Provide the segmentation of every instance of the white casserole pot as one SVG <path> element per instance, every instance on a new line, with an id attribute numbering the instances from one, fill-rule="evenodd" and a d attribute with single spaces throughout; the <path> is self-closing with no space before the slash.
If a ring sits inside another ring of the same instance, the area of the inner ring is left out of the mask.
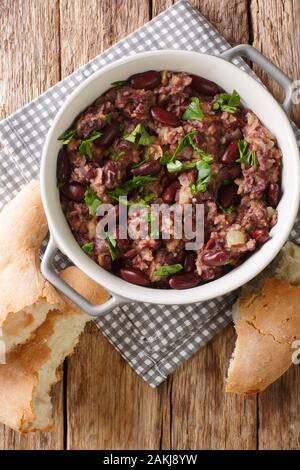
<path id="1" fill-rule="evenodd" d="M 120 303 L 132 301 L 160 304 L 187 304 L 204 301 L 227 293 L 240 287 L 260 272 L 269 264 L 279 251 L 288 237 L 296 217 L 299 201 L 300 179 L 298 146 L 289 120 L 286 114 L 290 108 L 293 88 L 292 83 L 281 71 L 251 46 L 241 45 L 229 50 L 217 57 L 200 53 L 176 50 L 165 50 L 142 53 L 124 58 L 105 67 L 88 78 L 70 95 L 56 116 L 48 133 L 43 150 L 40 179 L 43 203 L 50 229 L 50 240 L 42 262 L 42 272 L 49 281 L 83 309 L 93 316 L 103 314 Z M 244 105 L 252 109 L 262 122 L 276 137 L 283 154 L 282 189 L 282 197 L 278 206 L 278 222 L 271 232 L 271 239 L 262 246 L 240 265 L 220 278 L 209 283 L 185 290 L 167 290 L 141 287 L 127 282 L 101 268 L 83 252 L 73 236 L 60 205 L 59 192 L 56 186 L 56 163 L 61 144 L 57 139 L 72 123 L 76 116 L 109 88 L 112 82 L 119 80 L 126 79 L 133 74 L 151 69 L 160 70 L 184 71 L 204 77 L 215 82 L 228 92 L 236 89 L 240 95 Z M 91 278 L 106 288 L 111 294 L 111 298 L 106 304 L 99 306 L 92 305 L 58 277 L 52 265 L 52 260 L 58 248 L 79 268 Z M 277 81 L 285 89 L 285 98 L 282 108 L 261 84 L 228 61 L 238 56 L 245 56 L 257 63 Z"/>

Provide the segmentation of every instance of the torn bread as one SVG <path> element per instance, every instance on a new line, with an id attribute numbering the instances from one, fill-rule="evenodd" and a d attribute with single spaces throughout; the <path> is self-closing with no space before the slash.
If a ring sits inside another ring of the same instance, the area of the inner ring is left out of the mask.
<path id="1" fill-rule="evenodd" d="M 6 364 L 0 366 L 0 421 L 12 428 L 21 432 L 48 431 L 52 430 L 52 408 L 50 394 L 51 386 L 62 378 L 56 371 L 66 357 L 72 353 L 78 341 L 80 334 L 83 330 L 86 323 L 90 318 L 77 307 L 68 300 L 64 311 L 55 311 L 49 313 L 46 320 L 37 330 L 33 339 L 25 344 L 19 346 L 9 353 L 6 358 Z M 103 304 L 109 297 L 107 292 L 75 267 L 69 267 L 61 273 L 62 278 L 91 302 L 97 304 Z"/>
<path id="2" fill-rule="evenodd" d="M 283 374 L 292 365 L 293 342 L 300 338 L 300 247 L 288 241 L 270 267 L 261 275 L 256 280 L 252 281 L 242 289 L 242 295 L 234 306 L 233 315 L 236 331 L 238 336 L 234 353 L 230 363 L 226 385 L 226 391 L 242 394 L 252 394 L 262 391 Z"/>
<path id="3" fill-rule="evenodd" d="M 62 297 L 43 277 L 40 271 L 39 251 L 41 244 L 47 233 L 48 227 L 41 200 L 39 182 L 33 180 L 23 188 L 17 196 L 6 205 L 0 214 L 0 290 L 1 294 L 0 311 L 0 326 L 7 351 L 28 340 L 33 332 L 44 322 L 48 312 L 60 308 L 64 308 L 64 301 Z"/>

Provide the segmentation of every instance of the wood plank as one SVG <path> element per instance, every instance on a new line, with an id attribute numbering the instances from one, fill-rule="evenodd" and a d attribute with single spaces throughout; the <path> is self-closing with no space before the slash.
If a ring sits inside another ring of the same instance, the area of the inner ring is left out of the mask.
<path id="1" fill-rule="evenodd" d="M 215 27 L 232 46 L 242 43 L 249 43 L 249 38 L 248 9 L 248 4 L 247 0 L 222 0 L 222 2 L 217 2 L 214 0 L 190 0 L 190 3 L 198 9 Z"/>
<path id="2" fill-rule="evenodd" d="M 164 426 L 162 440 L 163 449 L 256 449 L 256 398 L 246 399 L 224 394 L 224 381 L 229 359 L 234 348 L 235 338 L 234 330 L 231 325 L 223 331 L 208 345 L 198 352 L 169 378 L 165 395 L 170 404 L 164 403 Z M 218 30 L 232 45 L 238 44 L 249 40 L 247 1 L 240 1 L 226 0 L 221 3 L 210 0 L 192 0 L 191 4 L 197 8 Z"/>
<path id="3" fill-rule="evenodd" d="M 2 81 L 0 88 L 0 116 L 3 118 L 47 89 L 59 80 L 59 8 L 58 1 L 45 2 L 41 0 L 29 0 L 25 2 L 21 0 L 2 0 L 0 4 L 0 32 L 2 47 L 2 55 L 0 63 L 0 76 Z M 63 449 L 63 383 L 58 383 L 54 390 L 55 418 L 55 433 L 39 433 L 28 435 L 22 435 L 0 425 L 0 449 Z"/>
<path id="4" fill-rule="evenodd" d="M 253 27 L 253 44 L 292 78 L 298 79 L 300 75 L 300 65 L 299 61 L 300 51 L 300 28 L 298 19 L 300 15 L 300 2 L 288 0 L 284 2 L 273 0 L 267 3 L 262 0 L 252 0 L 251 11 Z M 299 422 L 300 406 L 300 395 L 299 391 L 300 375 L 300 367 L 293 366 L 284 376 L 267 390 L 259 396 L 259 428 L 258 433 L 259 449 L 300 449 L 300 426 Z M 278 99 L 282 99 L 282 93 L 277 85 L 256 67 L 255 70 Z M 300 109 L 299 104 L 294 110 L 293 117 L 300 126 Z"/>
<path id="5" fill-rule="evenodd" d="M 152 0 L 152 6 L 151 13 L 152 18 L 156 16 L 174 4 L 174 0 Z"/>
<path id="6" fill-rule="evenodd" d="M 235 335 L 233 327 L 229 326 L 219 334 L 205 347 L 201 349 L 188 361 L 181 366 L 168 380 L 168 385 L 170 401 L 170 419 L 166 423 L 163 434 L 163 448 L 182 449 L 243 449 L 248 450 L 256 448 L 256 397 L 246 399 L 232 395 L 225 395 L 224 390 L 224 380 L 226 376 L 228 364 L 234 347 Z"/>
<path id="7" fill-rule="evenodd" d="M 67 401 L 68 417 L 68 449 L 110 449 L 159 448 L 161 428 L 161 390 L 152 390 L 131 369 L 101 334 L 94 325 L 90 325 L 75 355 L 68 360 L 68 397 Z M 67 74 L 99 53 L 144 23 L 149 19 L 149 6 L 147 1 L 92 1 L 86 2 L 82 0 L 75 2 L 62 0 L 61 8 L 62 76 Z"/>
<path id="8" fill-rule="evenodd" d="M 85 335 L 74 355 L 68 361 L 68 449 L 158 449 L 160 445 L 161 432 L 162 389 L 151 389 L 128 365 L 119 354 L 98 331 L 92 322 L 88 327 Z"/>
<path id="9" fill-rule="evenodd" d="M 58 32 L 59 18 L 59 0 L 48 2 L 41 0 L 29 0 L 25 1 L 19 0 L 1 0 L 0 5 L 0 28 L 2 59 L 0 63 L 0 119 L 5 117 L 37 96 L 59 81 L 59 36 Z"/>
<path id="10" fill-rule="evenodd" d="M 67 75 L 96 56 L 122 38 L 142 25 L 149 20 L 149 5 L 147 0 L 91 0 L 87 1 L 83 0 L 77 0 L 74 2 L 71 0 L 61 0 L 61 46 L 62 68 L 62 77 Z"/>
<path id="11" fill-rule="evenodd" d="M 268 2 L 261 0 L 253 0 L 251 3 L 251 14 L 253 29 L 253 45 L 270 59 L 286 73 L 290 77 L 295 80 L 299 79 L 300 75 L 300 64 L 299 60 L 300 54 L 300 25 L 299 21 L 300 13 L 300 2 L 297 0 L 288 0 L 284 1 L 272 0 Z M 257 67 L 253 67 L 265 84 L 271 89 L 277 99 L 282 100 L 283 93 L 277 84 Z M 300 124 L 300 105 L 294 106 L 292 117 L 299 126 Z"/>

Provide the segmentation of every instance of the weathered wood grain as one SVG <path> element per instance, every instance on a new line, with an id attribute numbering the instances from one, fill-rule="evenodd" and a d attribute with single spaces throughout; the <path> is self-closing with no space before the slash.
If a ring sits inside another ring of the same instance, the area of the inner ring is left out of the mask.
<path id="1" fill-rule="evenodd" d="M 3 118 L 36 97 L 58 81 L 60 77 L 59 72 L 59 5 L 58 0 L 49 1 L 37 0 L 0 0 L 0 26 L 1 48 L 0 75 L 0 118 Z"/>
<path id="2" fill-rule="evenodd" d="M 147 0 L 78 0 L 74 1 L 70 0 L 61 0 L 61 60 L 62 76 L 66 76 L 81 65 L 87 62 L 119 40 L 135 30 L 149 20 L 149 4 Z"/>
<path id="3" fill-rule="evenodd" d="M 99 332 L 94 324 L 90 324 L 83 340 L 77 349 L 74 356 L 68 361 L 68 449 L 159 449 L 162 425 L 162 402 L 160 389 L 152 389 L 140 378 L 136 374 L 121 357 L 118 353 Z"/>
<path id="4" fill-rule="evenodd" d="M 247 43 L 249 39 L 248 8 L 248 4 L 247 0 L 224 0 L 220 1 L 208 0 L 191 0 L 190 3 L 198 9 L 215 27 L 232 46 L 241 43 Z"/>
<path id="5" fill-rule="evenodd" d="M 232 395 L 225 395 L 224 390 L 224 380 L 226 376 L 228 364 L 233 350 L 235 338 L 234 327 L 230 326 L 219 334 L 205 347 L 200 350 L 188 361 L 181 366 L 168 380 L 170 407 L 170 413 L 169 424 L 163 435 L 163 448 L 186 449 L 256 449 L 256 397 L 246 399 Z"/>
<path id="6" fill-rule="evenodd" d="M 28 0 L 0 0 L 0 26 L 1 48 L 0 75 L 1 82 L 0 91 L 0 114 L 3 118 L 15 110 L 40 94 L 56 83 L 60 79 L 59 70 L 59 6 L 58 1 Z M 27 435 L 21 435 L 0 425 L 0 449 L 63 449 L 63 384 L 59 383 L 55 388 L 53 398 L 55 406 L 55 433 L 42 433 Z"/>
<path id="7" fill-rule="evenodd" d="M 299 20 L 300 16 L 300 4 L 299 0 L 271 0 L 267 1 L 261 0 L 252 0 L 251 5 L 251 18 L 253 33 L 253 45 L 262 52 L 294 80 L 300 80 L 300 24 Z M 278 85 L 256 66 L 254 68 L 263 81 L 273 92 L 277 99 L 282 100 L 283 94 Z M 300 104 L 294 107 L 293 117 L 298 125 L 300 125 Z"/>
<path id="8" fill-rule="evenodd" d="M 233 350 L 235 337 L 232 326 L 228 327 L 180 368 L 158 389 L 152 390 L 132 370 L 92 324 L 86 329 L 76 353 L 67 361 L 66 390 L 66 424 L 63 420 L 64 402 L 62 383 L 56 386 L 54 392 L 55 414 L 55 434 L 39 434 L 22 436 L 0 425 L 0 449 L 58 449 L 64 446 L 64 423 L 67 433 L 65 440 L 69 449 L 135 449 L 139 448 L 160 449 L 254 449 L 258 443 L 260 449 L 300 449 L 299 413 L 300 409 L 299 367 L 293 367 L 281 379 L 257 398 L 246 399 L 224 395 L 223 384 L 229 358 Z M 173 0 L 28 0 L 0 0 L 0 28 L 2 43 L 0 67 L 0 116 L 4 117 L 86 62 L 172 4 Z M 227 0 L 216 2 L 212 0 L 190 0 L 233 45 L 250 41 L 294 78 L 300 78 L 299 62 L 300 52 L 299 1 Z M 262 74 L 263 80 L 280 96 L 278 88 Z M 299 124 L 300 109 L 294 112 Z M 257 403 L 260 411 L 257 417 Z"/>
<path id="9" fill-rule="evenodd" d="M 253 27 L 253 44 L 293 79 L 300 79 L 300 27 L 299 23 L 300 11 L 300 2 L 291 0 L 282 1 L 272 0 L 266 2 L 262 0 L 252 0 L 251 5 L 251 16 Z M 259 395 L 259 402 L 258 442 L 261 449 L 300 449 L 300 427 L 299 423 L 300 409 L 300 395 L 299 391 L 300 375 L 299 367 L 294 366 L 278 381 L 263 393 Z M 282 100 L 283 94 L 278 85 L 256 66 L 255 70 L 278 100 Z M 294 107 L 293 117 L 299 126 L 300 123 L 300 104 Z"/>

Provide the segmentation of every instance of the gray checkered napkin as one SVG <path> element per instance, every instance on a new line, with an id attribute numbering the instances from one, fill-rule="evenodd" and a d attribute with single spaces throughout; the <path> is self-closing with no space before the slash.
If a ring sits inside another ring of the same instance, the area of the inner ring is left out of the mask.
<path id="1" fill-rule="evenodd" d="M 185 0 L 179 2 L 87 64 L 59 83 L 42 95 L 0 123 L 1 155 L 0 163 L 1 173 L 0 202 L 2 206 L 7 202 L 19 191 L 20 187 L 38 175 L 41 155 L 45 137 L 53 118 L 69 94 L 90 75 L 105 65 L 125 56 L 143 51 L 167 48 L 193 50 L 217 55 L 230 46 L 197 10 L 193 9 Z M 133 368 L 150 386 L 154 387 L 161 383 L 176 367 L 189 357 L 199 348 L 204 345 L 231 320 L 231 307 L 236 295 L 232 294 L 199 304 L 184 306 L 168 306 L 131 303 L 117 308 L 96 322 L 102 332 Z M 300 230 L 298 225 L 297 230 L 293 230 L 291 239 L 300 242 Z M 60 269 L 66 266 L 63 256 L 56 259 Z M 242 60 L 237 60 L 236 65 L 251 73 Z"/>

